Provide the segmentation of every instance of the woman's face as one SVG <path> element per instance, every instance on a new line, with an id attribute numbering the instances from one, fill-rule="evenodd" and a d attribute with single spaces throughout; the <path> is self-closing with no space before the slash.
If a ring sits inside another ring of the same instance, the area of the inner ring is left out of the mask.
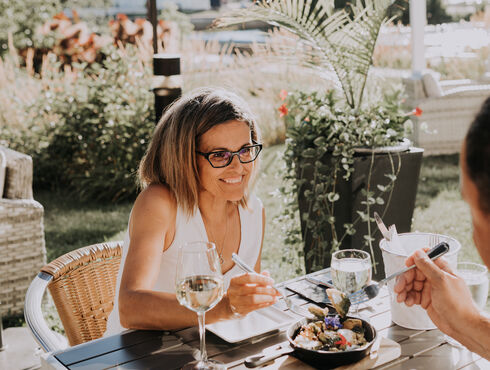
<path id="1" fill-rule="evenodd" d="M 231 163 L 227 167 L 217 168 L 212 167 L 206 158 L 201 155 L 197 155 L 197 162 L 200 179 L 201 191 L 210 193 L 214 197 L 229 201 L 238 201 L 242 199 L 248 186 L 249 181 L 254 164 L 254 162 L 248 163 L 240 163 L 238 156 L 234 156 Z M 199 141 L 197 150 L 204 153 L 216 151 L 237 151 L 244 147 L 252 144 L 251 134 L 250 129 L 247 123 L 240 121 L 228 121 L 212 128 L 203 134 Z"/>

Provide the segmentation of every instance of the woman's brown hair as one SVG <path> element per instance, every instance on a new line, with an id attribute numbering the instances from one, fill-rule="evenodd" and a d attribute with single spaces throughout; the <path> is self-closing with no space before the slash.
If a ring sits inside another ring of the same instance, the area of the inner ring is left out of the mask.
<path id="1" fill-rule="evenodd" d="M 190 92 L 173 103 L 166 111 L 156 127 L 146 153 L 140 163 L 139 170 L 139 177 L 140 185 L 144 188 L 151 184 L 166 184 L 174 194 L 178 203 L 187 215 L 192 215 L 198 205 L 199 177 L 196 156 L 197 145 L 200 136 L 215 126 L 233 120 L 245 122 L 249 125 L 253 142 L 259 142 L 260 134 L 254 116 L 250 111 L 246 102 L 233 93 L 222 89 L 214 88 L 200 88 Z M 247 206 L 248 192 L 240 202 L 241 206 Z M 258 165 L 254 165 L 251 181 L 252 182 Z"/>

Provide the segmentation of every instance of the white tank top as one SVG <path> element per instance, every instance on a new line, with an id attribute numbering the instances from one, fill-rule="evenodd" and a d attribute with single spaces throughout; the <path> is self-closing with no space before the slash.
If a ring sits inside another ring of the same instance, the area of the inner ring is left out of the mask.
<path id="1" fill-rule="evenodd" d="M 188 242 L 208 240 L 201 214 L 198 208 L 191 217 L 187 217 L 180 206 L 178 206 L 176 217 L 176 227 L 174 239 L 172 243 L 168 249 L 162 253 L 160 267 L 160 272 L 152 290 L 162 292 L 175 293 L 175 280 L 178 250 L 180 245 Z M 239 211 L 241 230 L 241 237 L 238 254 L 249 266 L 255 266 L 258 259 L 262 240 L 263 229 L 262 228 L 262 202 L 254 195 L 250 195 L 248 203 L 248 209 L 238 206 Z M 114 307 L 108 319 L 107 327 L 104 336 L 111 335 L 122 331 L 126 329 L 120 325 L 118 302 L 120 284 L 125 261 L 130 245 L 129 233 L 127 230 L 124 240 L 120 266 L 116 284 L 116 293 Z M 235 276 L 244 272 L 236 265 L 224 274 L 224 280 L 226 289 L 228 288 L 231 277 Z"/>

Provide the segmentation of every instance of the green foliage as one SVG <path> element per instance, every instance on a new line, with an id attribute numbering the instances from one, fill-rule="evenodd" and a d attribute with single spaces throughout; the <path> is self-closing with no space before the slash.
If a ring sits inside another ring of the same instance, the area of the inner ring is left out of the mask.
<path id="1" fill-rule="evenodd" d="M 307 65 L 323 72 L 333 70 L 340 84 L 347 103 L 350 107 L 355 109 L 361 106 L 369 69 L 372 64 L 372 57 L 380 29 L 388 21 L 386 17 L 387 11 L 393 0 L 367 0 L 351 3 L 349 8 L 336 10 L 334 0 L 291 0 L 287 1 L 279 0 L 272 0 L 265 2 L 258 2 L 250 7 L 230 12 L 217 20 L 216 25 L 222 27 L 253 20 L 259 20 L 287 30 L 298 36 L 304 44 L 301 48 L 301 52 L 308 54 Z"/>
<path id="2" fill-rule="evenodd" d="M 151 71 L 142 65 L 133 49 L 129 48 L 123 51 L 111 46 L 104 50 L 105 58 L 102 64 L 92 64 L 89 68 L 81 69 L 74 75 L 65 75 L 56 68 L 51 71 L 50 79 L 44 78 L 46 85 L 42 93 L 28 109 L 30 114 L 24 130 L 20 131 L 10 130 L 7 140 L 11 146 L 31 155 L 34 161 L 36 185 L 52 187 L 63 186 L 75 191 L 84 199 L 121 199 L 135 194 L 136 190 L 135 173 L 146 148 L 154 127 L 153 94 L 149 91 Z"/>
<path id="3" fill-rule="evenodd" d="M 284 158 L 286 165 L 285 181 L 289 184 L 281 190 L 290 208 L 285 212 L 282 222 L 291 226 L 286 232 L 286 243 L 296 243 L 308 233 L 313 235 L 314 245 L 311 253 L 304 256 L 308 260 L 312 260 L 313 269 L 321 268 L 324 260 L 324 253 L 338 249 L 347 235 L 352 235 L 356 232 L 355 227 L 358 222 L 368 223 L 368 231 L 373 220 L 370 209 L 374 204 L 383 205 L 387 208 L 390 203 L 383 200 L 382 193 L 391 194 L 400 166 L 396 167 L 392 161 L 392 172 L 386 175 L 386 184 L 370 184 L 371 170 L 367 176 L 367 188 L 360 190 L 365 198 L 362 209 L 357 210 L 358 218 L 351 223 L 344 225 L 344 233 L 338 236 L 335 226 L 335 208 L 341 198 L 337 188 L 340 178 L 348 180 L 353 172 L 354 158 L 357 149 L 396 145 L 410 132 L 409 117 L 403 112 L 401 92 L 397 90 L 385 95 L 377 104 L 370 105 L 361 110 L 354 110 L 343 103 L 332 90 L 324 94 L 316 92 L 308 93 L 300 92 L 289 94 L 287 101 L 289 112 L 286 117 L 287 133 L 286 147 Z M 296 196 L 291 194 L 302 194 L 307 202 L 309 211 L 302 215 L 304 226 L 302 236 L 298 227 L 293 227 L 295 214 L 299 210 Z M 372 238 L 370 233 L 364 237 L 366 246 L 372 250 Z M 326 239 L 323 230 L 331 230 L 332 239 Z M 313 171 L 313 175 L 306 177 L 305 173 Z M 374 162 L 374 153 L 371 157 L 371 167 Z"/>
<path id="4" fill-rule="evenodd" d="M 4 54 L 8 49 L 8 34 L 11 33 L 13 38 L 13 45 L 18 49 L 23 49 L 35 46 L 46 42 L 36 36 L 36 29 L 63 9 L 59 0 L 28 0 L 20 1 L 0 0 L 0 55 Z"/>

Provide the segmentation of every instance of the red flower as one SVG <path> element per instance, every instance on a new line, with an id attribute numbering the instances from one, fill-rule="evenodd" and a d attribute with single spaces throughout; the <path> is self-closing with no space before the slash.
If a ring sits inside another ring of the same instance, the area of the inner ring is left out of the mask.
<path id="1" fill-rule="evenodd" d="M 281 90 L 279 94 L 280 99 L 283 101 L 287 98 L 288 92 L 286 90 L 282 89 Z"/>
<path id="2" fill-rule="evenodd" d="M 278 110 L 280 113 L 280 117 L 283 117 L 287 115 L 288 113 L 288 108 L 287 108 L 285 103 L 281 105 L 278 109 Z"/>
<path id="3" fill-rule="evenodd" d="M 412 111 L 409 112 L 404 114 L 404 116 L 411 116 L 413 115 L 419 117 L 422 115 L 423 111 L 419 107 L 415 107 Z"/>

